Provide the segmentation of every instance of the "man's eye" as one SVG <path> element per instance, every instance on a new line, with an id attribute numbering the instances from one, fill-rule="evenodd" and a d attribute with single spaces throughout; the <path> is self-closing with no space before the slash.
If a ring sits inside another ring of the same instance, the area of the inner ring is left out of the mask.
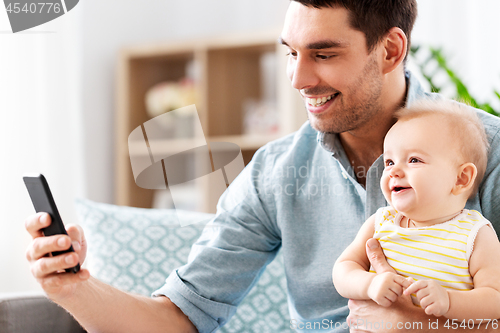
<path id="1" fill-rule="evenodd" d="M 286 56 L 289 56 L 296 57 L 296 52 L 290 51 L 286 53 Z"/>
<path id="2" fill-rule="evenodd" d="M 326 60 L 334 57 L 334 55 L 327 55 L 320 54 L 316 55 L 317 58 L 322 60 Z"/>

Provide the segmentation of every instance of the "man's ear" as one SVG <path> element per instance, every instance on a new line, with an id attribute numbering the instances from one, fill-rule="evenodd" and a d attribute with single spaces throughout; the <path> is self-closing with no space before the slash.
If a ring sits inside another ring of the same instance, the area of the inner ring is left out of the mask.
<path id="1" fill-rule="evenodd" d="M 465 163 L 459 167 L 457 178 L 455 185 L 453 188 L 452 192 L 454 195 L 458 195 L 467 192 L 473 188 L 475 180 L 477 176 L 477 170 L 476 166 L 472 163 Z"/>
<path id="2" fill-rule="evenodd" d="M 384 74 L 390 73 L 400 65 L 404 60 L 406 56 L 408 42 L 407 38 L 405 34 L 401 29 L 397 27 L 392 27 L 389 31 L 383 40 L 384 54 L 382 69 Z"/>

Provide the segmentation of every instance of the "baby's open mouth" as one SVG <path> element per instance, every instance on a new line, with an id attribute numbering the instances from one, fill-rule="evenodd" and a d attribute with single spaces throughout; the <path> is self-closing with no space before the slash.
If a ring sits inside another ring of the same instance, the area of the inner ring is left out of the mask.
<path id="1" fill-rule="evenodd" d="M 411 188 L 412 187 L 406 187 L 396 186 L 392 188 L 392 191 L 397 193 L 403 191 L 403 190 Z"/>

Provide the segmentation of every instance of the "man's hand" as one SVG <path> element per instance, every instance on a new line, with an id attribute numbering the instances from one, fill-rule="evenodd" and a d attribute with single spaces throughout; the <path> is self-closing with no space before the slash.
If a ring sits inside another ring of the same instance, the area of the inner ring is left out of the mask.
<path id="1" fill-rule="evenodd" d="M 81 269 L 77 274 L 64 272 L 64 269 L 74 267 L 78 261 L 82 265 L 86 255 L 87 246 L 83 231 L 80 226 L 72 225 L 67 228 L 68 235 L 56 235 L 44 237 L 41 229 L 49 226 L 51 222 L 50 217 L 47 213 L 38 213 L 27 218 L 25 222 L 25 227 L 33 239 L 26 251 L 26 257 L 30 264 L 32 274 L 37 280 L 50 298 L 64 298 L 73 294 L 77 284 L 89 278 L 90 275 L 87 269 Z M 50 256 L 51 252 L 67 250 L 72 244 L 75 252 L 62 254 L 55 257 Z"/>
<path id="2" fill-rule="evenodd" d="M 30 264 L 32 273 L 50 298 L 71 313 L 88 332 L 196 332 L 196 328 L 186 315 L 167 297 L 161 297 L 151 298 L 127 293 L 114 288 L 96 279 L 90 277 L 88 270 L 82 268 L 77 274 L 64 272 L 65 268 L 73 267 L 79 261 L 82 265 L 85 258 L 87 246 L 83 231 L 80 226 L 72 226 L 67 228 L 68 235 L 58 235 L 43 237 L 41 229 L 51 224 L 49 214 L 40 213 L 27 218 L 25 225 L 33 240 L 25 253 Z M 52 257 L 48 254 L 55 251 L 65 250 L 69 248 L 71 243 L 76 253 L 67 253 Z"/>
<path id="3" fill-rule="evenodd" d="M 396 273 L 396 271 L 389 265 L 383 252 L 378 241 L 378 240 L 371 238 L 366 241 L 366 253 L 370 263 L 377 273 L 380 274 L 386 272 Z"/>
<path id="4" fill-rule="evenodd" d="M 421 328 L 426 326 L 418 326 L 418 320 L 414 320 L 410 315 L 415 308 L 410 297 L 400 297 L 388 308 L 383 307 L 371 300 L 349 300 L 348 305 L 350 313 L 347 318 L 347 322 L 350 328 L 350 333 L 359 332 L 370 332 L 372 333 L 379 332 L 398 331 L 397 328 L 405 329 L 405 324 L 409 323 L 412 327 Z M 424 324 L 427 325 L 426 319 Z"/>
<path id="5" fill-rule="evenodd" d="M 449 295 L 445 288 L 438 283 L 434 280 L 421 280 L 412 283 L 404 292 L 404 295 L 411 295 L 412 293 L 416 293 L 416 296 L 419 301 L 421 306 L 425 311 L 427 315 L 441 316 L 445 314 L 449 311 L 450 305 Z"/>
<path id="6" fill-rule="evenodd" d="M 349 300 L 348 304 L 350 311 L 347 321 L 350 327 L 350 332 L 386 332 L 389 324 L 393 329 L 397 328 L 397 323 L 403 323 L 411 321 L 409 316 L 413 313 L 415 308 L 409 296 L 402 295 L 388 308 L 382 307 L 373 301 L 359 300 Z M 369 239 L 366 243 L 366 252 L 372 266 L 378 274 L 389 273 L 396 274 L 395 270 L 388 264 L 384 254 L 377 240 L 373 239 Z M 410 285 L 410 281 L 406 280 L 405 284 Z M 380 325 L 383 321 L 384 325 Z"/>
<path id="7" fill-rule="evenodd" d="M 398 297 L 403 295 L 403 290 L 409 287 L 413 281 L 406 279 L 400 275 L 398 275 L 392 267 L 388 264 L 377 240 L 371 238 L 366 243 L 366 252 L 373 268 L 376 270 L 377 274 L 372 281 L 368 289 L 368 296 L 378 304 L 384 307 L 388 307 L 399 298 Z"/>

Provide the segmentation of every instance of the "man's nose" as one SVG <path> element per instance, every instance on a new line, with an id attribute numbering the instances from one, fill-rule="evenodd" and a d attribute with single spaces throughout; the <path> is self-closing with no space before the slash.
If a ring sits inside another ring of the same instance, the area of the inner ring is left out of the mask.
<path id="1" fill-rule="evenodd" d="M 313 64 L 306 58 L 299 55 L 295 58 L 289 59 L 288 66 L 288 74 L 291 81 L 292 87 L 298 90 L 304 89 L 316 86 L 319 83 L 319 79 L 315 72 Z"/>

